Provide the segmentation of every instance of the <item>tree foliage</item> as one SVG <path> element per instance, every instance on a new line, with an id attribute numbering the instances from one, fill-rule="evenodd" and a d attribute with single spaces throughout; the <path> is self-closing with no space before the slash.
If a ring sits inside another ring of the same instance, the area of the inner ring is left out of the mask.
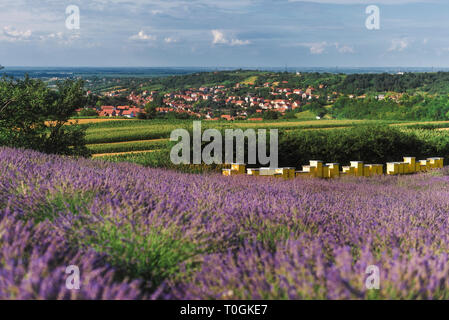
<path id="1" fill-rule="evenodd" d="M 43 81 L 26 78 L 20 80 L 3 78 L 0 82 L 0 145 L 37 150 L 42 152 L 66 155 L 87 156 L 89 152 L 85 145 L 85 130 L 80 126 L 75 124 L 67 125 L 68 119 L 76 114 L 76 109 L 85 104 L 85 96 L 82 81 L 67 80 L 58 84 L 56 90 L 49 89 Z"/>

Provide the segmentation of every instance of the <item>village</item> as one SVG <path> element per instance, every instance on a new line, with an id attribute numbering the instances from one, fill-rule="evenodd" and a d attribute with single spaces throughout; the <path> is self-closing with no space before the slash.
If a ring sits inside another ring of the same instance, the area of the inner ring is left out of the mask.
<path id="1" fill-rule="evenodd" d="M 197 88 L 191 88 L 164 93 L 159 91 L 151 91 L 145 90 L 139 93 L 132 91 L 128 94 L 126 89 L 115 90 L 102 93 L 105 97 L 120 97 L 125 95 L 130 105 L 116 106 L 104 105 L 84 108 L 94 110 L 99 117 L 115 117 L 136 118 L 147 113 L 146 107 L 158 98 L 160 102 L 155 108 L 156 112 L 164 114 L 171 113 L 184 114 L 194 118 L 202 118 L 206 120 L 241 120 L 262 121 L 264 112 L 269 111 L 277 113 L 279 117 L 285 115 L 288 111 L 298 112 L 311 103 L 318 101 L 330 105 L 343 94 L 336 92 L 327 93 L 326 84 L 320 84 L 317 88 L 310 86 L 306 88 L 290 88 L 288 81 L 265 83 L 261 86 L 257 86 L 253 83 L 238 83 L 233 86 L 218 85 L 209 87 L 205 86 Z M 349 99 L 363 99 L 367 96 L 348 95 Z M 380 94 L 375 98 L 381 100 L 386 99 L 386 94 Z M 402 95 L 393 95 L 388 97 L 393 100 L 398 100 Z M 316 115 L 316 119 L 320 119 L 320 115 Z"/>

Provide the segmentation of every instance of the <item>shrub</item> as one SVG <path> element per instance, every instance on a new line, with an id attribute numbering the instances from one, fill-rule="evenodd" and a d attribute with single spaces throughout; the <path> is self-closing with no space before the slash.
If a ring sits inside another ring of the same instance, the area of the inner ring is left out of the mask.
<path id="1" fill-rule="evenodd" d="M 309 162 L 309 160 L 321 160 L 327 162 L 336 162 L 342 164 L 346 164 L 352 161 L 362 161 L 382 164 L 392 161 L 399 161 L 405 156 L 427 157 L 432 155 L 436 156 L 443 152 L 448 153 L 435 145 L 432 141 L 428 141 L 421 139 L 412 131 L 404 132 L 399 129 L 381 125 L 362 125 L 350 129 L 328 130 L 316 130 L 308 131 L 300 130 L 282 134 L 279 141 L 279 161 L 281 166 L 294 166 L 299 167 Z"/>
<path id="2" fill-rule="evenodd" d="M 78 107 L 84 104 L 85 98 L 83 88 L 83 82 L 68 80 L 58 84 L 56 91 L 50 90 L 41 80 L 32 80 L 27 77 L 23 80 L 10 80 L 3 78 L 0 82 L 0 145 L 19 148 L 33 149 L 41 152 L 67 155 L 88 156 L 89 152 L 85 145 L 85 133 L 83 128 L 77 125 L 66 125 L 70 117 L 74 116 Z"/>

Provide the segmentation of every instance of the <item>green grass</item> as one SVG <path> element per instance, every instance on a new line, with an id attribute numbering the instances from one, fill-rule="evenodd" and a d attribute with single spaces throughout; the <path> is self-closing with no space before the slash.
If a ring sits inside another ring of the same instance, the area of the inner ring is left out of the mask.
<path id="1" fill-rule="evenodd" d="M 115 223 L 106 221 L 98 226 L 93 226 L 92 235 L 89 239 L 84 239 L 83 244 L 93 248 L 95 251 L 106 255 L 108 261 L 122 272 L 123 277 L 138 278 L 142 278 L 150 281 L 153 288 L 157 288 L 164 279 L 176 279 L 177 277 L 186 276 L 185 272 L 192 272 L 195 268 L 195 262 L 194 258 L 202 252 L 197 245 L 183 238 L 178 233 L 167 228 L 162 230 L 146 230 L 138 226 L 133 226 L 129 223 L 121 223 L 119 228 Z M 185 267 L 184 275 L 181 269 L 183 263 Z"/>
<path id="2" fill-rule="evenodd" d="M 120 142 L 118 143 L 110 143 L 94 144 L 88 145 L 89 150 L 94 154 L 114 153 L 125 152 L 139 151 L 152 150 L 158 150 L 166 147 L 168 142 L 167 140 L 152 140 L 148 141 L 143 140 L 143 141 Z"/>
<path id="3" fill-rule="evenodd" d="M 95 144 L 156 139 L 169 138 L 172 131 L 176 129 L 183 129 L 192 130 L 193 122 L 190 120 L 176 120 L 172 121 L 162 120 L 144 120 L 128 121 L 115 121 L 89 124 L 85 125 L 87 129 L 86 139 L 88 144 Z M 213 128 L 218 130 L 239 128 L 244 129 L 250 128 L 255 129 L 277 129 L 281 130 L 294 129 L 303 129 L 336 128 L 369 123 L 377 123 L 390 124 L 399 122 L 385 121 L 339 120 L 309 120 L 307 121 L 294 119 L 292 120 L 275 120 L 259 122 L 243 121 L 228 122 L 224 121 L 202 121 L 202 129 Z"/>

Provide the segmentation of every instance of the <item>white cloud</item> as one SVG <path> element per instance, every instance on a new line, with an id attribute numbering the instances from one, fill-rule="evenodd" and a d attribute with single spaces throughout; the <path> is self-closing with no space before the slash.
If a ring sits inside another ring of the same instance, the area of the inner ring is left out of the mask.
<path id="1" fill-rule="evenodd" d="M 300 46 L 309 48 L 311 54 L 320 54 L 324 53 L 325 50 L 328 45 L 328 43 L 324 41 L 322 42 L 303 43 L 299 43 L 298 45 Z"/>
<path id="2" fill-rule="evenodd" d="M 132 40 L 156 40 L 157 38 L 157 37 L 153 35 L 149 35 L 147 34 L 142 30 L 136 35 L 134 35 L 129 38 Z"/>
<path id="3" fill-rule="evenodd" d="M 242 40 L 233 38 L 229 40 L 222 31 L 218 30 L 212 30 L 211 32 L 213 36 L 213 39 L 212 44 L 226 44 L 232 46 L 238 46 L 247 45 L 251 43 L 249 40 Z"/>
<path id="4" fill-rule="evenodd" d="M 59 32 L 55 33 L 51 33 L 46 35 L 42 35 L 40 36 L 40 40 L 52 40 L 57 39 L 55 40 L 63 39 L 63 34 L 62 32 Z"/>
<path id="5" fill-rule="evenodd" d="M 213 40 L 213 44 L 224 44 L 228 43 L 228 40 L 225 38 L 224 33 L 218 30 L 212 30 Z"/>
<path id="6" fill-rule="evenodd" d="M 388 50 L 389 52 L 398 51 L 400 52 L 401 51 L 405 50 L 409 46 L 411 42 L 410 40 L 406 38 L 401 38 L 403 39 L 395 39 L 391 40 L 391 44 Z"/>
<path id="7" fill-rule="evenodd" d="M 339 43 L 335 43 L 335 46 L 338 52 L 341 53 L 354 53 L 354 48 L 350 46 L 344 45 L 340 45 Z"/>
<path id="8" fill-rule="evenodd" d="M 166 37 L 164 40 L 165 43 L 174 43 L 178 42 L 178 40 L 171 37 Z"/>
<path id="9" fill-rule="evenodd" d="M 5 26 L 3 30 L 3 34 L 6 36 L 7 40 L 11 41 L 15 41 L 28 40 L 30 39 L 32 35 L 32 31 L 31 30 L 21 31 L 15 29 L 9 26 Z"/>
<path id="10" fill-rule="evenodd" d="M 334 47 L 337 51 L 337 52 L 344 54 L 349 53 L 353 53 L 355 52 L 353 47 L 348 45 L 342 45 L 339 43 L 329 43 L 326 41 L 321 41 L 323 42 L 318 42 L 298 43 L 294 45 L 308 48 L 311 54 L 315 55 L 319 55 L 325 53 L 327 48 Z"/>
<path id="11" fill-rule="evenodd" d="M 251 43 L 249 40 L 242 40 L 236 39 L 232 39 L 230 43 L 231 46 L 234 46 L 247 45 Z"/>

